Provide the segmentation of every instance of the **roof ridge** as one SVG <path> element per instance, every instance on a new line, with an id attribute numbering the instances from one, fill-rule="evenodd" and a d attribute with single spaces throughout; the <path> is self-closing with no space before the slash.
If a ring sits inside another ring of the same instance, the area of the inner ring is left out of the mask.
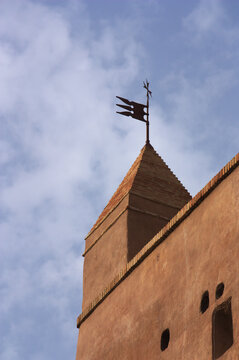
<path id="1" fill-rule="evenodd" d="M 86 239 L 100 226 L 125 197 L 133 191 L 139 192 L 148 191 L 142 179 L 146 179 L 151 172 L 153 182 L 150 184 L 159 189 L 161 184 L 161 190 L 164 183 L 170 188 L 172 185 L 177 187 L 175 192 L 176 198 L 181 193 L 183 197 L 191 197 L 191 195 L 174 173 L 150 143 L 146 143 L 135 160 L 112 196 L 89 232 L 85 238 Z M 161 172 L 164 178 L 165 171 L 167 171 L 169 175 L 167 180 L 157 175 L 160 174 L 160 168 L 165 169 Z M 152 167 L 148 166 L 152 163 Z M 172 197 L 171 201 L 174 201 Z"/>
<path id="2" fill-rule="evenodd" d="M 137 173 L 137 171 L 136 171 L 140 164 L 140 161 L 148 145 L 149 146 L 153 148 L 151 144 L 145 144 L 141 150 L 139 154 L 133 163 L 121 182 L 114 193 L 109 200 L 103 210 L 95 223 L 85 238 L 86 239 L 96 230 L 109 215 L 127 195 L 130 191 L 135 177 Z M 132 181 L 131 187 L 127 190 L 125 194 L 122 194 L 117 203 L 105 216 L 102 216 L 107 209 L 110 203 L 115 197 L 119 192 L 124 183 L 125 179 L 129 177 L 129 176 L 132 172 L 132 170 L 135 170 L 135 174 Z"/>
<path id="3" fill-rule="evenodd" d="M 192 197 L 188 190 L 186 189 L 178 178 L 163 159 L 156 151 L 151 144 L 148 144 L 148 152 L 144 152 L 142 155 L 142 161 L 139 166 L 138 171 L 136 174 L 129 193 L 133 191 L 140 192 L 144 191 L 152 186 L 155 187 L 155 196 L 157 193 L 157 189 L 163 189 L 163 192 L 172 190 L 172 187 L 175 188 L 170 201 L 175 201 L 175 197 L 179 197 L 183 196 L 187 201 Z M 149 184 L 143 188 L 144 187 L 146 180 Z M 178 207 L 182 208 L 183 204 Z"/>
<path id="4" fill-rule="evenodd" d="M 161 159 L 164 164 L 172 173 L 184 189 L 187 193 L 191 196 L 191 195 L 188 190 L 187 190 L 183 184 L 176 175 L 173 171 L 167 164 L 164 160 L 157 152 L 153 147 L 153 150 L 157 156 Z"/>

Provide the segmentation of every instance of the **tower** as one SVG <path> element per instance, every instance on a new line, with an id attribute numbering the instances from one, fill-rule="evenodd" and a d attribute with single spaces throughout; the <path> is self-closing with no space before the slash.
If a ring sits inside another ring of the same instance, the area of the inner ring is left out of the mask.
<path id="1" fill-rule="evenodd" d="M 191 198 L 188 192 L 149 143 L 146 143 L 125 177 L 90 231 L 86 238 L 85 244 L 84 261 L 83 290 L 83 309 L 89 305 L 99 293 L 117 274 L 143 247 L 159 230 L 165 226 L 168 222 Z"/>
<path id="2" fill-rule="evenodd" d="M 89 271 L 83 282 L 85 287 L 90 275 L 98 286 L 97 291 L 85 294 L 82 313 L 77 320 L 79 331 L 76 360 L 118 360 L 174 359 L 237 360 L 239 355 L 239 324 L 237 320 L 239 316 L 239 269 L 238 265 L 239 249 L 239 153 L 193 198 L 186 203 L 164 226 L 160 219 L 158 223 L 162 230 L 156 230 L 155 219 L 161 218 L 161 211 L 171 209 L 170 205 L 163 207 L 147 194 L 144 198 L 140 197 L 138 191 L 143 194 L 141 186 L 147 186 L 149 180 L 145 181 L 143 174 L 146 167 L 144 155 L 149 166 L 151 156 L 157 157 L 152 147 L 145 146 L 139 156 L 94 226 L 92 234 L 102 225 L 101 236 L 94 244 L 86 241 L 86 252 L 90 253 L 89 246 L 96 251 L 98 243 L 99 254 L 88 258 L 91 262 L 103 260 L 102 267 L 109 261 L 117 267 L 116 276 L 113 268 L 107 276 L 98 277 L 99 268 L 91 272 L 85 266 L 84 271 Z M 179 192 L 174 201 L 186 201 L 188 194 L 164 164 L 151 174 L 157 177 L 159 169 L 176 182 Z M 154 229 L 152 234 L 145 232 L 151 239 L 141 236 L 142 228 L 147 226 L 148 219 Z M 162 188 L 168 195 L 174 193 L 168 190 L 168 186 L 173 186 L 173 180 L 166 182 L 159 192 L 153 190 L 152 194 L 161 194 Z M 114 247 L 117 241 L 121 241 L 123 250 L 114 259 Z M 139 246 L 135 242 L 138 237 L 142 239 Z M 132 229 L 127 231 L 129 222 L 132 221 Z M 122 253 L 125 260 L 119 258 Z M 132 231 L 136 231 L 135 239 Z M 112 261 L 110 250 L 112 245 Z M 129 256 L 131 245 L 133 250 Z M 158 158 L 161 165 L 162 159 Z"/>
<path id="3" fill-rule="evenodd" d="M 239 265 L 239 152 L 193 199 L 184 187 L 147 140 L 146 144 L 87 236 L 85 244 L 84 261 L 83 298 L 82 311 L 77 320 L 79 331 L 76 360 L 217 360 L 239 360 Z M 130 109 L 131 103 L 124 99 L 127 104 L 127 116 L 132 116 Z"/>

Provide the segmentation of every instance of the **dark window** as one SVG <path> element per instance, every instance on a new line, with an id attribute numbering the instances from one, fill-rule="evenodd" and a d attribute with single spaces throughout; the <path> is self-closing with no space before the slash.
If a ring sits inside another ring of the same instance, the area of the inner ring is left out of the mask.
<path id="1" fill-rule="evenodd" d="M 223 295 L 224 289 L 224 285 L 225 284 L 221 283 L 217 285 L 216 292 L 216 299 L 218 299 Z"/>
<path id="2" fill-rule="evenodd" d="M 213 360 L 217 359 L 225 353 L 233 344 L 233 327 L 232 320 L 231 301 L 230 297 L 228 300 L 217 307 L 214 311 L 212 317 L 212 331 L 213 353 Z"/>
<path id="3" fill-rule="evenodd" d="M 206 311 L 209 306 L 209 292 L 207 291 L 205 291 L 202 296 L 201 300 L 200 309 L 201 313 L 204 313 Z"/>
<path id="4" fill-rule="evenodd" d="M 164 330 L 161 336 L 161 350 L 164 351 L 168 346 L 170 338 L 170 334 L 169 329 L 165 329 L 167 330 Z"/>

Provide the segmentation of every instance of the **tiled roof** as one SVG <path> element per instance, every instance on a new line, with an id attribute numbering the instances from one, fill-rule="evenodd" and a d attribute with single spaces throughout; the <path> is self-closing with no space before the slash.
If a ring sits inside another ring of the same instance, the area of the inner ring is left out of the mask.
<path id="1" fill-rule="evenodd" d="M 86 238 L 98 227 L 127 194 L 131 192 L 137 195 L 143 196 L 153 200 L 159 200 L 179 209 L 192 197 L 169 168 L 163 160 L 148 142 L 142 149 L 139 155 L 133 164 L 116 191 L 92 228 Z"/>
<path id="2" fill-rule="evenodd" d="M 172 231 L 206 198 L 218 185 L 222 181 L 239 165 L 239 152 L 230 162 L 226 164 L 218 174 L 212 178 L 206 186 L 193 198 L 177 213 L 157 235 L 143 247 L 141 251 L 125 266 L 111 282 L 77 318 L 77 326 L 79 329 L 80 326 L 87 318 L 122 281 L 158 246 L 161 242 L 165 240 Z"/>

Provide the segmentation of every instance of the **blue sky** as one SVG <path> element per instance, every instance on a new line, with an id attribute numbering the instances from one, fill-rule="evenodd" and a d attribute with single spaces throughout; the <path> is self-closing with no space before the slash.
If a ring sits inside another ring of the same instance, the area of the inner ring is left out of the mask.
<path id="1" fill-rule="evenodd" d="M 144 124 L 115 114 L 115 96 L 119 95 L 140 102 L 145 102 L 145 93 L 142 84 L 146 77 L 150 80 L 152 92 L 150 142 L 191 193 L 195 195 L 238 151 L 239 127 L 238 123 L 239 105 L 239 2 L 232 0 L 180 0 L 122 0 L 60 1 L 1 0 L 0 5 L 0 247 L 0 359 L 5 360 L 31 360 L 74 359 L 77 339 L 76 319 L 81 310 L 82 286 L 82 273 L 84 238 L 144 144 L 145 138 Z"/>

